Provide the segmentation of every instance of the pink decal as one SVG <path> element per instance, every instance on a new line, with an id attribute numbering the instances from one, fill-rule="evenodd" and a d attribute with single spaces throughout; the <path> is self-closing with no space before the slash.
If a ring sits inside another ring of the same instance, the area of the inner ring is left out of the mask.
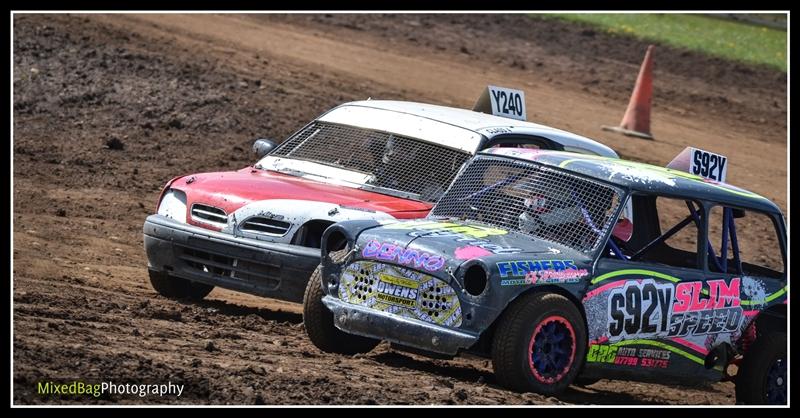
<path id="1" fill-rule="evenodd" d="M 701 299 L 701 295 L 703 286 L 703 282 L 691 282 L 691 292 L 693 296 L 688 311 L 702 311 L 706 309 L 707 299 Z"/>
<path id="2" fill-rule="evenodd" d="M 727 306 L 740 306 L 740 278 L 735 278 L 730 281 L 730 285 L 725 284 L 724 280 L 719 280 L 718 289 L 718 302 L 716 308 L 719 308 Z"/>
<path id="3" fill-rule="evenodd" d="M 708 354 L 708 350 L 706 348 L 702 347 L 682 338 L 677 337 L 673 337 L 672 340 L 673 341 L 684 346 L 688 347 L 693 350 L 702 354 Z"/>
<path id="4" fill-rule="evenodd" d="M 673 304 L 673 312 L 678 313 L 688 311 L 691 300 L 691 283 L 680 283 L 676 286 L 675 297 L 677 301 Z"/>
<path id="5" fill-rule="evenodd" d="M 686 282 L 677 284 L 676 289 L 676 301 L 673 307 L 673 312 L 677 313 L 684 312 L 694 312 L 740 306 L 740 278 L 733 278 L 728 285 L 723 279 L 713 280 L 708 280 L 708 298 L 702 296 L 703 286 L 703 282 Z"/>
<path id="6" fill-rule="evenodd" d="M 445 259 L 441 256 L 415 250 L 416 249 L 406 249 L 394 244 L 388 243 L 382 243 L 376 240 L 372 240 L 366 244 L 362 252 L 362 256 L 366 258 L 375 258 L 392 262 L 398 262 L 399 264 L 412 266 L 415 268 L 423 268 L 429 271 L 436 271 L 442 268 L 445 263 Z"/>
<path id="7" fill-rule="evenodd" d="M 569 270 L 563 270 L 559 271 L 555 270 L 541 270 L 537 272 L 532 271 L 527 274 L 528 277 L 532 276 L 537 277 L 541 280 L 553 279 L 557 280 L 561 279 L 562 280 L 579 278 L 587 276 L 589 272 L 585 269 L 571 269 Z"/>
<path id="8" fill-rule="evenodd" d="M 377 256 L 378 252 L 381 247 L 381 243 L 377 240 L 373 240 L 366 244 L 362 252 L 362 256 L 366 258 L 372 258 Z"/>
<path id="9" fill-rule="evenodd" d="M 460 247 L 455 250 L 455 255 L 456 259 L 467 260 L 493 254 L 489 251 L 480 247 L 474 246 L 466 246 L 464 247 Z"/>
<path id="10" fill-rule="evenodd" d="M 601 293 L 618 287 L 622 287 L 625 283 L 624 281 L 619 281 L 610 283 L 597 288 L 587 293 L 584 298 L 584 302 L 596 296 Z"/>
<path id="11" fill-rule="evenodd" d="M 383 243 L 378 252 L 377 258 L 385 260 L 393 260 L 396 256 L 399 250 L 403 250 L 396 245 L 389 243 Z"/>

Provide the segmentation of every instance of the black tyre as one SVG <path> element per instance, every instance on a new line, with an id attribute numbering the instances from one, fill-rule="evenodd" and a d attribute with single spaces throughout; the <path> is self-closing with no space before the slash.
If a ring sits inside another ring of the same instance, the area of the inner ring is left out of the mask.
<path id="1" fill-rule="evenodd" d="M 185 299 L 197 301 L 202 299 L 210 293 L 214 288 L 214 286 L 188 280 L 172 276 L 162 272 L 156 272 L 149 269 L 149 276 L 152 287 L 161 295 L 171 299 Z"/>
<path id="2" fill-rule="evenodd" d="M 508 307 L 501 318 L 494 337 L 492 351 L 494 372 L 500 384 L 513 390 L 524 392 L 530 391 L 550 395 L 560 393 L 570 385 L 580 371 L 586 351 L 586 331 L 582 316 L 575 305 L 569 300 L 561 295 L 549 293 L 535 293 L 522 296 Z"/>
<path id="3" fill-rule="evenodd" d="M 787 405 L 787 334 L 783 332 L 772 332 L 761 335 L 746 352 L 736 377 L 736 403 L 758 405 L 768 405 L 772 404 Z"/>
<path id="4" fill-rule="evenodd" d="M 338 329 L 334 324 L 333 313 L 321 302 L 324 295 L 321 278 L 321 267 L 317 267 L 310 279 L 305 290 L 303 304 L 303 320 L 306 333 L 314 345 L 321 350 L 326 352 L 350 355 L 369 352 L 378 345 L 380 341 L 346 333 Z"/>

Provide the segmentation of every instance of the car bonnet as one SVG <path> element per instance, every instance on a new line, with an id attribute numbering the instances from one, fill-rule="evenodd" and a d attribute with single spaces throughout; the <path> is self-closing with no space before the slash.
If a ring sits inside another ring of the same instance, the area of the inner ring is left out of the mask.
<path id="1" fill-rule="evenodd" d="M 489 260 L 507 258 L 515 254 L 526 254 L 526 258 L 546 259 L 565 252 L 574 253 L 573 250 L 551 242 L 534 238 L 517 232 L 475 223 L 444 221 L 424 219 L 411 221 L 393 222 L 364 230 L 358 237 L 358 258 L 391 263 L 430 273 L 442 272 L 444 276 L 455 271 L 465 262 L 478 258 Z"/>

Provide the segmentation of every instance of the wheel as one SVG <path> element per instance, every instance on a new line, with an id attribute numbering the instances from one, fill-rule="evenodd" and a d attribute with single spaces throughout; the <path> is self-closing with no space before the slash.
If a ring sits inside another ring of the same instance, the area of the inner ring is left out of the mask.
<path id="1" fill-rule="evenodd" d="M 736 403 L 760 405 L 774 404 L 783 405 L 787 404 L 787 336 L 785 332 L 771 332 L 760 336 L 746 352 L 736 377 Z"/>
<path id="2" fill-rule="evenodd" d="M 350 355 L 369 352 L 381 341 L 343 332 L 334 325 L 333 313 L 323 304 L 322 299 L 324 295 L 321 278 L 321 266 L 318 266 L 313 273 L 305 290 L 303 302 L 303 321 L 306 333 L 314 345 L 322 351 Z"/>
<path id="3" fill-rule="evenodd" d="M 522 392 L 530 391 L 550 395 L 560 393 L 571 384 L 581 369 L 586 350 L 586 331 L 582 316 L 575 305 L 569 300 L 561 295 L 549 293 L 526 294 L 517 300 L 506 310 L 501 318 L 493 340 L 492 352 L 494 372 L 500 384 L 510 389 Z"/>
<path id="4" fill-rule="evenodd" d="M 149 270 L 149 276 L 152 287 L 161 295 L 171 299 L 177 299 L 200 300 L 206 296 L 213 290 L 214 286 L 188 280 L 169 275 L 166 273 Z"/>

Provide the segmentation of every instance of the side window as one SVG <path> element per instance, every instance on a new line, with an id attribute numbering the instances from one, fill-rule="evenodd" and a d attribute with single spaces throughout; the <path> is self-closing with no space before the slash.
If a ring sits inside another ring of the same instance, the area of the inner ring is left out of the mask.
<path id="1" fill-rule="evenodd" d="M 785 270 L 777 227 L 771 216 L 755 211 L 736 210 L 716 205 L 710 212 L 709 221 L 709 242 L 712 247 L 708 255 L 708 266 L 711 271 L 749 276 L 772 277 L 778 278 L 782 277 Z M 726 218 L 725 213 L 726 209 L 729 213 Z M 733 219 L 732 226 L 729 219 Z"/>
<path id="2" fill-rule="evenodd" d="M 678 224 L 691 216 L 690 206 L 694 210 L 698 220 L 702 217 L 699 209 L 699 205 L 693 202 L 676 199 L 662 197 L 658 197 L 656 203 L 661 233 L 665 233 Z M 672 249 L 687 252 L 691 252 L 696 258 L 698 237 L 698 229 L 694 219 L 684 227 L 679 230 L 673 235 L 665 240 L 665 244 Z M 692 267 L 697 267 L 694 259 Z"/>
<path id="3" fill-rule="evenodd" d="M 658 196 L 639 196 L 634 201 L 634 209 L 636 213 L 633 220 L 633 227 L 634 233 L 631 239 L 625 242 L 617 237 L 612 237 L 613 243 L 624 254 L 624 258 L 631 260 L 676 267 L 692 268 L 699 269 L 698 262 L 697 247 L 699 236 L 699 230 L 698 225 L 702 225 L 703 212 L 700 205 L 696 202 Z M 609 254 L 614 255 L 614 249 L 610 248 Z"/>

